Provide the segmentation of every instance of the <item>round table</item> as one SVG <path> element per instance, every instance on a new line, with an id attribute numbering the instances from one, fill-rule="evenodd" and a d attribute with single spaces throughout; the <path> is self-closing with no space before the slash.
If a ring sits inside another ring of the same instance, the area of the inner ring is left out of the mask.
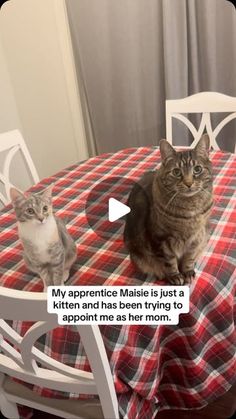
<path id="1" fill-rule="evenodd" d="M 219 151 L 212 151 L 211 158 L 213 163 L 215 204 L 212 213 L 211 222 L 212 230 L 210 239 L 203 255 L 198 261 L 196 269 L 196 277 L 190 288 L 190 313 L 180 315 L 179 325 L 100 326 L 111 367 L 118 397 L 121 415 L 130 419 L 153 419 L 159 409 L 185 409 L 201 408 L 227 391 L 235 381 L 235 351 L 234 300 L 236 283 L 235 278 L 235 236 L 236 214 L 235 208 L 236 172 L 236 155 Z M 49 178 L 43 180 L 32 189 L 38 192 L 54 181 L 53 202 L 55 213 L 67 222 L 67 228 L 77 243 L 78 257 L 72 269 L 67 285 L 150 285 L 158 283 L 153 276 L 141 274 L 131 262 L 123 241 L 124 219 L 111 224 L 107 219 L 107 199 L 111 196 L 126 204 L 128 194 L 133 183 L 141 177 L 145 171 L 156 169 L 161 161 L 158 147 L 139 147 L 94 157 L 86 161 L 72 166 Z M 0 220 L 0 285 L 34 292 L 43 290 L 43 283 L 36 275 L 28 271 L 22 259 L 22 249 L 18 239 L 15 218 L 10 204 L 1 211 Z M 56 329 L 38 342 L 38 349 L 51 351 L 57 360 L 66 359 L 69 364 L 89 371 L 89 367 L 79 341 L 79 337 L 73 326 L 63 326 Z M 22 335 L 28 329 L 29 325 L 16 320 L 14 326 Z M 63 395 L 47 390 L 35 388 L 41 395 L 53 397 Z M 96 201 L 97 190 L 101 192 Z"/>

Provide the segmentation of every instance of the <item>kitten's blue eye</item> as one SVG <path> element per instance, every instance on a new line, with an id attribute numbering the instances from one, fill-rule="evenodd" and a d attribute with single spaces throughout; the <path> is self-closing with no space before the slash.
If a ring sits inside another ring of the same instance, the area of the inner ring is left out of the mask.
<path id="1" fill-rule="evenodd" d="M 33 209 L 32 208 L 28 208 L 27 211 L 30 215 L 33 215 L 35 213 Z"/>
<path id="2" fill-rule="evenodd" d="M 48 211 L 48 206 L 45 205 L 43 208 L 43 211 L 46 212 Z"/>
<path id="3" fill-rule="evenodd" d="M 197 175 L 201 173 L 203 169 L 202 170 L 202 166 L 198 165 L 196 165 L 195 167 L 194 165 L 193 172 L 196 176 Z"/>
<path id="4" fill-rule="evenodd" d="M 181 177 L 182 174 L 181 169 L 177 168 L 175 168 L 172 170 L 172 174 L 176 177 Z"/>

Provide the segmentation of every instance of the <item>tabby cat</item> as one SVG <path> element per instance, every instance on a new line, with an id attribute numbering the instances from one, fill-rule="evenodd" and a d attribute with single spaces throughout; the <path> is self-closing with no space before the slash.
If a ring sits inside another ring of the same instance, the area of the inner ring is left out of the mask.
<path id="1" fill-rule="evenodd" d="M 208 225 L 210 211 L 213 203 L 212 190 L 212 167 L 209 157 L 209 136 L 204 133 L 195 148 L 177 152 L 165 139 L 160 141 L 160 151 L 162 163 L 158 170 L 146 173 L 131 191 L 128 201 L 131 212 L 127 215 L 124 236 L 125 242 L 129 250 L 131 259 L 143 273 L 154 273 L 158 279 L 164 279 L 175 285 L 189 284 L 195 275 L 194 267 L 197 259 L 203 250 L 209 236 Z"/>
<path id="2" fill-rule="evenodd" d="M 24 250 L 23 256 L 26 264 L 29 269 L 40 276 L 43 281 L 45 292 L 48 285 L 62 285 L 68 279 L 70 268 L 76 259 L 77 253 L 76 246 L 72 238 L 69 234 L 62 220 L 53 215 L 52 200 L 52 185 L 42 192 L 38 193 L 32 193 L 27 197 L 15 188 L 11 188 L 10 194 L 18 223 L 18 231 Z"/>

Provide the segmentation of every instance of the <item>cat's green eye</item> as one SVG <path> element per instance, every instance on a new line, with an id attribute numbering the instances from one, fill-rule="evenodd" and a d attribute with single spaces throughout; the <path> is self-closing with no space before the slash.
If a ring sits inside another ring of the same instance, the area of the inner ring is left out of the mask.
<path id="1" fill-rule="evenodd" d="M 27 211 L 30 215 L 33 215 L 35 213 L 33 209 L 32 208 L 28 208 Z"/>
<path id="2" fill-rule="evenodd" d="M 175 168 L 172 170 L 172 174 L 176 177 L 181 177 L 182 173 L 181 169 L 177 168 Z"/>
<path id="3" fill-rule="evenodd" d="M 48 211 L 48 206 L 45 205 L 43 208 L 43 211 L 46 212 Z"/>
<path id="4" fill-rule="evenodd" d="M 198 174 L 202 173 L 202 166 L 198 165 L 196 165 L 195 167 L 194 165 L 193 172 L 195 175 L 200 175 Z"/>

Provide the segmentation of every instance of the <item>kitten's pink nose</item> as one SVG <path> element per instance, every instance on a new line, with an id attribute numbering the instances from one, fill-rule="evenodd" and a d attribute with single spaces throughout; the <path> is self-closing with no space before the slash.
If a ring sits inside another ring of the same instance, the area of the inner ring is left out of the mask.
<path id="1" fill-rule="evenodd" d="M 43 216 L 38 216 L 39 221 L 43 222 L 44 218 Z"/>

